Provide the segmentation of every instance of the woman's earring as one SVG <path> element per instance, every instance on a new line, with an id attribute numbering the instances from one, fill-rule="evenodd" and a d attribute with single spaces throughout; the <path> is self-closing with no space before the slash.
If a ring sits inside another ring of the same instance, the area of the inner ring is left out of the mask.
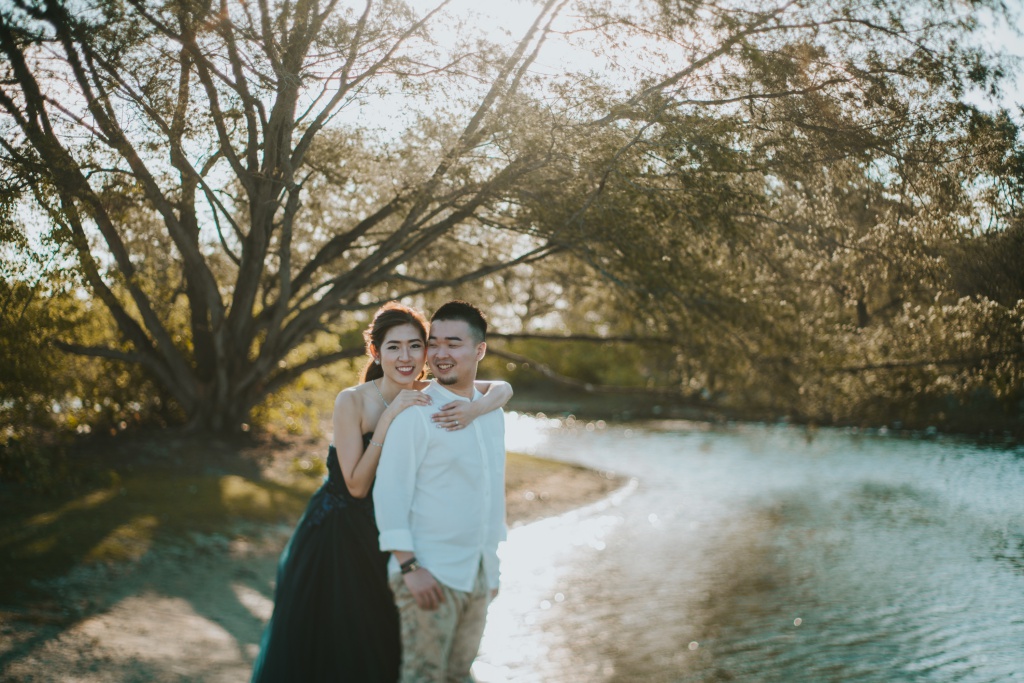
<path id="1" fill-rule="evenodd" d="M 376 365 L 380 365 L 380 359 L 378 358 L 374 358 L 374 362 Z"/>

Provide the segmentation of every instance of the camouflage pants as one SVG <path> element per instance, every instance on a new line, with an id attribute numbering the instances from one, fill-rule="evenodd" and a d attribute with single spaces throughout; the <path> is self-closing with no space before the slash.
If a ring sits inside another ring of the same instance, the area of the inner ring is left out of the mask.
<path id="1" fill-rule="evenodd" d="M 401 683 L 472 683 L 474 679 L 469 670 L 476 656 L 483 633 L 490 596 L 481 565 L 472 592 L 459 591 L 441 584 L 445 599 L 435 611 L 421 610 L 400 575 L 390 576 L 390 582 L 400 614 L 402 649 Z"/>

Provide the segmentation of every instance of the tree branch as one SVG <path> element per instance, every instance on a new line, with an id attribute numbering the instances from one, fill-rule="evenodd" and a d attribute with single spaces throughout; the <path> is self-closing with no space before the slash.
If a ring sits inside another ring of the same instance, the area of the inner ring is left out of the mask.
<path id="1" fill-rule="evenodd" d="M 57 340 L 51 340 L 51 344 L 62 351 L 75 355 L 110 359 L 132 364 L 138 364 L 148 368 L 148 360 L 144 354 L 127 352 L 107 347 L 89 346 Z"/>
<path id="2" fill-rule="evenodd" d="M 365 352 L 365 348 L 359 347 L 358 348 L 344 349 L 339 351 L 309 359 L 295 366 L 289 367 L 276 373 L 268 379 L 262 387 L 262 391 L 258 392 L 261 397 L 272 393 L 296 380 L 304 373 L 342 360 L 361 357 Z"/>
<path id="3" fill-rule="evenodd" d="M 564 335 L 533 333 L 502 333 L 489 331 L 487 334 L 488 338 L 496 338 L 508 341 L 515 340 L 529 340 L 559 342 L 617 343 L 625 343 L 643 345 L 674 345 L 679 343 L 675 340 L 667 338 L 627 336 L 609 336 L 585 335 L 572 333 Z"/>
<path id="4" fill-rule="evenodd" d="M 561 385 L 584 391 L 591 394 L 606 394 L 662 397 L 679 401 L 685 401 L 695 405 L 708 405 L 694 397 L 679 390 L 664 388 L 653 388 L 595 384 L 574 379 L 559 373 L 546 364 L 537 362 L 526 356 L 505 350 L 501 350 L 488 346 L 487 353 L 521 364 L 549 379 Z"/>
<path id="5" fill-rule="evenodd" d="M 833 373 L 855 373 L 878 370 L 895 370 L 919 368 L 924 368 L 930 366 L 951 366 L 965 368 L 978 367 L 990 361 L 1013 360 L 1019 360 L 1024 359 L 1024 351 L 1012 351 L 984 354 L 972 357 L 902 361 L 893 361 L 855 366 L 847 366 L 833 369 Z"/>

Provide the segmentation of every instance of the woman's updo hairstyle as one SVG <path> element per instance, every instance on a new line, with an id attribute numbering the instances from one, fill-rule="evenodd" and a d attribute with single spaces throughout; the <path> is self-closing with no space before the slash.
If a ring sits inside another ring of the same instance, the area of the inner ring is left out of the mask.
<path id="1" fill-rule="evenodd" d="M 383 370 L 380 365 L 374 362 L 374 350 L 379 357 L 381 347 L 388 332 L 395 327 L 408 324 L 414 326 L 419 331 L 421 340 L 425 343 L 427 335 L 427 323 L 425 317 L 419 311 L 395 301 L 384 304 L 378 309 L 370 325 L 364 330 L 363 335 L 366 346 L 366 352 L 370 357 L 362 372 L 361 381 L 366 382 L 379 378 L 383 376 Z"/>

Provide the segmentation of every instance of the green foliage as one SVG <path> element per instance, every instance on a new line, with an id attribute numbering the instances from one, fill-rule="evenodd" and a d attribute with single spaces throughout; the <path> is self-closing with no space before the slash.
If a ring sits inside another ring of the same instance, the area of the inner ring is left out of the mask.
<path id="1" fill-rule="evenodd" d="M 105 359 L 71 355 L 59 346 L 72 338 L 83 344 L 108 342 L 111 329 L 107 311 L 84 299 L 74 272 L 59 267 L 62 250 L 48 245 L 55 252 L 47 254 L 40 246 L 34 251 L 28 239 L 21 235 L 6 244 L 4 277 L 0 286 L 0 481 L 19 483 L 41 491 L 52 490 L 75 483 L 65 463 L 66 444 L 76 435 L 117 432 L 132 426 L 164 426 L 181 418 L 174 415 L 174 408 L 139 367 Z"/>
<path id="2" fill-rule="evenodd" d="M 299 364 L 318 354 L 331 352 L 341 349 L 349 351 L 353 357 L 303 373 L 299 378 L 268 395 L 252 412 L 252 426 L 273 433 L 301 434 L 319 437 L 330 433 L 333 410 L 335 399 L 340 391 L 359 382 L 359 376 L 366 361 L 361 330 L 350 330 L 340 335 L 322 333 L 309 343 L 297 348 L 282 364 Z"/>
<path id="3" fill-rule="evenodd" d="M 291 434 L 301 434 L 319 437 L 329 435 L 335 398 L 341 390 L 358 383 L 358 377 L 364 361 L 360 358 L 355 360 L 343 361 L 304 374 L 299 379 L 267 397 L 252 413 L 253 426 L 270 433 L 281 432 Z"/>
<path id="4" fill-rule="evenodd" d="M 75 325 L 77 303 L 70 291 L 73 284 L 52 277 L 47 265 L 63 256 L 60 247 L 50 242 L 33 244 L 17 222 L 11 204 L 3 204 L 0 219 L 0 481 L 24 483 L 38 489 L 45 489 L 62 473 L 60 440 L 53 437 L 57 424 L 55 402 L 70 381 L 71 371 L 63 356 L 50 343 L 53 335 L 68 333 Z"/>
<path id="5" fill-rule="evenodd" d="M 359 326 L 378 303 L 398 297 L 429 309 L 452 295 L 479 301 L 502 332 L 639 338 L 643 345 L 513 341 L 506 348 L 579 383 L 656 389 L 723 407 L 792 414 L 821 421 L 878 420 L 900 411 L 921 420 L 937 406 L 985 397 L 1019 418 L 1020 237 L 1024 155 L 1014 118 L 966 103 L 970 94 L 995 94 L 1007 72 L 1002 60 L 970 43 L 978 20 L 942 1 L 614 2 L 581 5 L 572 16 L 550 17 L 554 2 L 537 9 L 558 29 L 503 45 L 462 24 L 459 40 L 447 46 L 431 28 L 459 23 L 398 1 L 319 14 L 318 3 L 200 4 L 174 1 L 142 11 L 136 5 L 104 1 L 84 12 L 56 0 L 47 11 L 0 9 L 0 106 L 0 228 L 5 256 L 0 402 L 8 443 L 24 443 L 20 430 L 116 431 L 134 423 L 175 423 L 224 432 L 245 425 L 317 434 L 328 422 L 334 394 L 355 381 Z M 555 38 L 598 59 L 599 67 L 535 68 Z M 346 107 L 394 105 L 399 94 L 404 115 L 386 125 L 343 115 Z M 972 9 L 999 14 L 1000 2 L 976 2 Z M 36 93 L 57 90 L 70 93 L 59 104 Z M 24 480 L 29 474 L 4 465 L 4 477 Z"/>

